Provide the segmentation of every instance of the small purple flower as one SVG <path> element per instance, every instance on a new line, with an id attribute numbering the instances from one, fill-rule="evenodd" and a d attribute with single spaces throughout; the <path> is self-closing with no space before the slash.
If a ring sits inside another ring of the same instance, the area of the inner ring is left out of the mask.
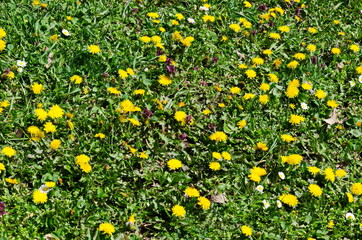
<path id="1" fill-rule="evenodd" d="M 207 83 L 205 81 L 201 81 L 200 84 L 203 86 L 207 86 Z"/>
<path id="2" fill-rule="evenodd" d="M 162 49 L 158 48 L 157 51 L 156 56 L 162 55 L 163 53 Z"/>
<path id="3" fill-rule="evenodd" d="M 311 57 L 312 64 L 316 64 L 317 62 L 317 58 L 314 56 Z"/>
<path id="4" fill-rule="evenodd" d="M 4 202 L 0 202 L 0 216 L 3 215 L 7 214 L 6 210 L 5 212 L 6 204 Z"/>
<path id="5" fill-rule="evenodd" d="M 149 118 L 153 116 L 154 114 L 152 111 L 147 108 L 145 108 L 142 113 L 146 118 Z"/>
<path id="6" fill-rule="evenodd" d="M 274 27 L 275 25 L 275 23 L 271 21 L 272 22 L 270 22 L 267 24 L 271 27 Z"/>
<path id="7" fill-rule="evenodd" d="M 104 77 L 109 77 L 109 73 L 107 72 L 105 72 L 101 74 L 103 78 Z"/>
<path id="8" fill-rule="evenodd" d="M 187 124 L 191 124 L 192 120 L 192 116 L 188 115 L 186 117 L 186 122 Z"/>
<path id="9" fill-rule="evenodd" d="M 173 74 L 176 70 L 176 68 L 172 63 L 173 60 L 171 58 L 167 58 L 166 63 L 166 69 L 169 73 Z"/>
<path id="10" fill-rule="evenodd" d="M 194 67 L 195 72 L 196 71 L 200 70 L 200 67 Z"/>
<path id="11" fill-rule="evenodd" d="M 257 31 L 256 30 L 252 30 L 251 33 L 253 36 L 257 35 Z"/>
<path id="12" fill-rule="evenodd" d="M 217 64 L 219 58 L 217 57 L 212 57 L 213 62 L 216 64 Z"/>
<path id="13" fill-rule="evenodd" d="M 301 12 L 301 9 L 297 8 L 295 11 L 297 16 L 300 16 Z"/>
<path id="14" fill-rule="evenodd" d="M 207 126 L 208 129 L 211 130 L 215 130 L 216 129 L 216 125 L 212 124 L 214 123 L 209 123 Z"/>
<path id="15" fill-rule="evenodd" d="M 176 67 L 172 65 L 166 65 L 166 70 L 170 73 L 172 74 L 173 73 L 176 71 Z"/>
<path id="16" fill-rule="evenodd" d="M 187 134 L 186 133 L 182 133 L 179 137 L 180 140 L 186 140 L 187 138 Z"/>
<path id="17" fill-rule="evenodd" d="M 264 11 L 268 9 L 268 7 L 263 4 L 261 4 L 260 6 L 259 4 L 258 10 L 260 11 Z"/>

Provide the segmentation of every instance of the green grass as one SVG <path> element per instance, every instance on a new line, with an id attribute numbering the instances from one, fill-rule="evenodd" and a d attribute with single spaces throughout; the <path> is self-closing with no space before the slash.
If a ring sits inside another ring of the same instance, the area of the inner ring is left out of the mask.
<path id="1" fill-rule="evenodd" d="M 329 1 L 301 0 L 299 4 L 273 0 L 251 2 L 252 8 L 245 8 L 243 1 L 159 1 L 45 1 L 46 7 L 36 6 L 33 1 L 10 0 L 0 4 L 0 27 L 6 31 L 6 48 L 0 52 L 0 109 L 0 162 L 6 170 L 0 170 L 0 202 L 5 202 L 7 214 L 0 216 L 0 239 L 43 239 L 47 233 L 54 239 L 321 239 L 358 239 L 362 237 L 361 189 L 352 191 L 351 185 L 361 183 L 362 137 L 362 109 L 361 50 L 354 52 L 350 49 L 351 44 L 362 45 L 360 1 Z M 62 117 L 39 120 L 34 112 L 38 107 L 48 111 L 54 105 L 58 105 L 65 111 Z M 211 202 L 210 209 L 203 210 L 196 198 L 184 196 L 186 187 L 194 187 Z M 46 182 L 55 182 L 44 203 L 35 203 L 32 193 Z M 292 79 L 298 79 L 300 84 L 310 82 L 313 90 L 306 90 L 299 86 L 299 95 L 289 99 L 285 93 Z M 280 209 L 276 204 L 280 196 L 288 193 L 297 196 L 298 204 L 293 207 L 284 204 Z M 324 169 L 345 169 L 347 175 L 332 182 L 326 179 Z M 256 166 L 264 168 L 267 174 L 257 183 L 250 179 L 250 169 Z M 91 172 L 86 173 L 75 160 L 82 153 L 90 157 Z M 337 123 L 331 125 L 325 122 L 334 110 L 326 103 L 334 99 L 338 104 Z M 262 3 L 270 9 L 280 6 L 285 14 L 277 12 L 267 21 L 260 16 L 269 10 L 260 10 Z M 282 163 L 281 157 L 299 153 L 304 158 L 298 165 Z M 161 36 L 164 49 L 140 40 L 140 36 Z M 141 111 L 121 112 L 120 103 L 128 99 Z M 294 70 L 286 67 L 300 51 L 306 56 Z M 172 37 L 177 30 L 183 38 L 191 36 L 195 39 L 188 47 Z M 318 184 L 323 190 L 321 197 L 313 197 L 307 188 L 311 184 Z M 113 235 L 103 234 L 98 227 L 103 223 L 111 223 L 115 228 Z M 226 141 L 211 141 L 210 134 L 222 130 L 228 137 Z M 37 140 L 27 131 L 30 126 L 37 126 L 45 135 Z M 233 160 L 213 159 L 212 152 L 229 152 Z M 171 170 L 166 163 L 172 158 L 182 161 L 182 168 Z M 306 120 L 297 126 L 289 123 L 291 114 L 303 116 Z M 182 205 L 186 211 L 185 217 L 177 217 L 171 210 L 176 205 Z M 122 80 L 117 71 L 132 68 L 136 74 Z M 249 79 L 239 64 L 244 64 L 258 74 L 255 78 Z M 191 118 L 180 123 L 174 118 L 176 111 L 183 111 Z M 160 74 L 168 76 L 173 82 L 164 87 L 158 82 Z M 282 141 L 281 134 L 290 134 L 298 140 L 289 143 Z M 56 131 L 45 133 L 45 122 L 56 124 Z M 151 12 L 158 12 L 160 23 L 156 23 L 146 15 Z M 6 146 L 17 150 L 14 156 L 6 156 L 3 150 Z M 31 89 L 34 83 L 42 84 L 44 90 L 37 94 Z M 92 55 L 88 49 L 90 45 L 98 45 L 102 51 Z M 252 58 L 262 57 L 265 64 L 253 67 Z M 62 140 L 59 149 L 51 149 L 50 142 L 55 139 Z M 219 162 L 222 168 L 216 172 L 209 168 L 210 162 Z M 318 99 L 314 94 L 318 89 L 327 92 L 325 99 Z M 249 238 L 240 229 L 245 225 L 254 230 Z M 309 166 L 316 166 L 322 170 L 315 176 L 308 171 Z M 242 31 L 236 33 L 228 26 L 239 22 Z M 171 25 L 178 12 L 186 18 L 179 20 L 179 25 Z M 82 83 L 76 84 L 69 79 L 76 74 L 82 77 Z M 219 193 L 228 200 L 219 204 L 213 200 Z M 214 22 L 204 22 L 202 18 L 206 14 L 216 17 Z M 260 141 L 269 148 L 264 151 L 253 148 Z M 252 24 L 251 28 L 245 28 L 238 18 L 244 18 Z M 25 61 L 27 65 L 18 73 L 17 60 Z M 268 95 L 269 101 L 264 105 L 258 100 L 260 95 Z M 271 83 L 268 73 L 275 73 L 280 81 Z M 273 32 L 282 35 L 280 40 L 271 39 L 268 34 Z M 268 83 L 271 89 L 264 92 L 259 88 L 261 83 Z M 281 33 L 278 26 L 289 25 L 290 32 Z M 135 89 L 145 89 L 145 95 L 134 95 Z M 205 3 L 212 5 L 208 11 L 198 9 Z M 306 50 L 309 44 L 317 45 L 314 53 Z M 116 87 L 121 93 L 111 94 L 108 87 Z M 247 125 L 241 130 L 237 123 L 246 119 Z M 331 53 L 331 48 L 339 48 L 341 52 L 338 56 Z M 251 92 L 256 96 L 248 101 L 243 97 Z M 136 217 L 134 224 L 126 224 L 132 214 Z M 158 55 L 166 55 L 169 60 L 161 63 Z M 5 178 L 18 179 L 18 184 L 10 184 Z M 311 26 L 319 30 L 315 35 L 307 31 Z M 231 87 L 241 88 L 239 93 L 231 94 Z M 169 72 L 170 61 L 174 61 L 175 71 Z M 270 56 L 263 54 L 265 48 L 274 51 Z M 139 121 L 140 126 L 132 125 L 130 117 Z M 346 219 L 346 213 L 353 213 L 355 220 Z M 269 201 L 270 208 L 263 208 L 263 200 Z M 263 194 L 256 190 L 258 184 L 264 187 Z M 278 172 L 283 172 L 287 178 L 281 181 Z M 348 201 L 347 192 L 354 196 L 353 202 Z M 303 111 L 300 103 L 306 103 L 309 108 Z M 63 29 L 70 31 L 70 37 L 61 33 Z M 103 139 L 94 136 L 98 133 L 106 134 Z M 277 59 L 283 62 L 277 67 L 273 62 Z M 10 70 L 15 74 L 14 79 L 7 75 Z M 193 18 L 197 23 L 189 23 L 187 18 Z M 147 117 L 146 108 L 154 113 Z M 208 116 L 202 112 L 207 109 L 211 110 Z M 57 41 L 49 39 L 57 33 Z M 149 158 L 140 158 L 143 151 Z M 300 20 L 295 19 L 298 8 Z M 327 227 L 331 220 L 336 225 Z"/>

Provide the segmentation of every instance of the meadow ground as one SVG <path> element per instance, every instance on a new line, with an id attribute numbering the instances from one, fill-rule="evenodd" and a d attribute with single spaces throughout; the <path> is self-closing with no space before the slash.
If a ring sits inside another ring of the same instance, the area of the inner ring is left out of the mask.
<path id="1" fill-rule="evenodd" d="M 341 1 L 293 0 L 238 1 L 234 0 L 195 0 L 173 1 L 151 0 L 126 1 L 114 0 L 85 1 L 65 0 L 7 0 L 0 3 L 0 239 L 90 239 L 362 239 L 362 137 L 362 64 L 361 60 L 362 20 L 362 2 L 358 0 Z"/>

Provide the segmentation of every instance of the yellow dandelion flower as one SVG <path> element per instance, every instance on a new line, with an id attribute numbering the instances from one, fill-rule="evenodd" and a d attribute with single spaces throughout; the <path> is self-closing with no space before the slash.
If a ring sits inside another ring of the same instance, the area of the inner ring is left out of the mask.
<path id="1" fill-rule="evenodd" d="M 145 43 L 149 43 L 151 40 L 151 38 L 147 36 L 143 36 L 139 38 L 139 40 Z"/>
<path id="2" fill-rule="evenodd" d="M 362 195 L 362 184 L 360 183 L 354 183 L 351 187 L 351 189 L 350 187 L 352 193 L 358 196 L 361 195 Z"/>
<path id="3" fill-rule="evenodd" d="M 327 93 L 322 90 L 318 89 L 320 90 L 316 90 L 315 95 L 318 99 L 324 99 L 326 97 Z"/>
<path id="4" fill-rule="evenodd" d="M 116 87 L 109 87 L 108 86 L 107 91 L 113 94 L 117 95 L 121 94 L 121 90 L 120 92 Z"/>
<path id="5" fill-rule="evenodd" d="M 327 102 L 327 106 L 328 106 L 332 108 L 337 108 L 339 106 L 337 102 L 334 100 L 328 100 Z"/>
<path id="6" fill-rule="evenodd" d="M 246 236 L 251 236 L 253 232 L 253 230 L 249 227 L 245 225 L 244 224 L 241 228 L 242 233 Z"/>
<path id="7" fill-rule="evenodd" d="M 237 123 L 237 124 L 239 128 L 239 129 L 243 129 L 246 125 L 247 124 L 246 120 L 242 120 Z"/>
<path id="8" fill-rule="evenodd" d="M 285 93 L 288 98 L 294 98 L 298 96 L 299 94 L 299 89 L 296 87 L 292 86 L 288 86 L 287 89 L 287 91 Z"/>
<path id="9" fill-rule="evenodd" d="M 269 78 L 270 81 L 276 83 L 280 80 L 279 79 L 277 75 L 273 73 L 269 73 L 271 74 L 267 74 Z"/>
<path id="10" fill-rule="evenodd" d="M 274 52 L 270 49 L 267 49 L 263 51 L 263 54 L 267 55 L 268 56 L 269 56 Z"/>
<path id="11" fill-rule="evenodd" d="M 99 47 L 100 46 L 95 45 L 90 45 L 88 48 L 89 52 L 93 54 L 96 54 L 102 51 L 101 50 Z"/>
<path id="12" fill-rule="evenodd" d="M 256 77 L 257 75 L 255 71 L 251 69 L 249 69 L 245 71 L 246 76 L 250 79 L 252 79 Z"/>
<path id="13" fill-rule="evenodd" d="M 241 29 L 240 25 L 235 23 L 231 24 L 228 26 L 235 32 L 239 32 Z"/>
<path id="14" fill-rule="evenodd" d="M 327 168 L 323 171 L 324 176 L 325 174 L 325 179 L 329 181 L 334 182 L 335 180 L 335 174 L 333 169 L 329 167 Z"/>
<path id="15" fill-rule="evenodd" d="M 2 28 L 0 28 L 0 39 L 4 38 L 6 35 L 6 31 Z"/>
<path id="16" fill-rule="evenodd" d="M 148 159 L 148 154 L 144 151 L 145 152 L 141 152 L 139 155 L 140 158 L 144 159 Z"/>
<path id="17" fill-rule="evenodd" d="M 99 225 L 99 231 L 101 231 L 104 233 L 102 234 L 107 234 L 111 236 L 115 231 L 115 229 L 113 225 L 109 223 L 103 223 Z"/>
<path id="18" fill-rule="evenodd" d="M 129 118 L 127 119 L 132 125 L 137 126 L 141 126 L 141 124 L 137 119 L 133 118 Z"/>
<path id="19" fill-rule="evenodd" d="M 317 48 L 316 45 L 310 44 L 307 46 L 307 50 L 310 52 L 315 52 Z"/>
<path id="20" fill-rule="evenodd" d="M 80 84 L 82 82 L 82 78 L 81 77 L 77 75 L 73 75 L 70 79 L 70 81 L 75 83 L 76 84 Z"/>
<path id="21" fill-rule="evenodd" d="M 3 172 L 5 169 L 5 165 L 1 163 L 0 164 L 0 174 L 2 170 Z"/>
<path id="22" fill-rule="evenodd" d="M 232 87 L 231 89 L 230 87 L 230 92 L 234 94 L 236 94 L 240 93 L 241 89 L 238 87 Z"/>
<path id="23" fill-rule="evenodd" d="M 196 204 L 200 205 L 203 210 L 207 210 L 210 209 L 211 204 L 210 200 L 206 199 L 208 198 L 202 197 L 198 197 L 198 203 Z"/>
<path id="24" fill-rule="evenodd" d="M 354 44 L 352 45 L 350 45 L 349 49 L 356 53 L 360 51 L 360 47 L 358 45 Z"/>
<path id="25" fill-rule="evenodd" d="M 4 40 L 0 39 L 0 51 L 3 51 L 6 47 L 6 42 Z"/>
<path id="26" fill-rule="evenodd" d="M 149 12 L 151 13 L 147 13 L 147 16 L 153 19 L 159 18 L 159 14 L 155 12 Z"/>
<path id="27" fill-rule="evenodd" d="M 37 191 L 36 189 L 33 193 L 33 202 L 38 204 L 39 203 L 43 203 L 47 202 L 48 199 L 47 194 L 37 189 Z"/>
<path id="28" fill-rule="evenodd" d="M 300 162 L 304 159 L 303 158 L 301 155 L 297 154 L 293 154 L 288 156 L 287 155 L 287 159 L 286 162 L 291 165 L 296 165 L 300 163 L 302 163 Z"/>
<path id="29" fill-rule="evenodd" d="M 262 83 L 259 88 L 263 91 L 265 92 L 269 90 L 270 90 L 270 85 L 266 83 Z"/>
<path id="30" fill-rule="evenodd" d="M 173 205 L 172 211 L 172 215 L 174 215 L 178 217 L 185 217 L 186 213 L 186 211 L 184 207 L 179 205 L 175 205 L 174 207 Z"/>
<path id="31" fill-rule="evenodd" d="M 314 175 L 315 175 L 320 172 L 320 168 L 314 166 L 310 166 L 306 169 L 308 169 L 308 171 Z"/>
<path id="32" fill-rule="evenodd" d="M 101 133 L 98 133 L 93 136 L 97 138 L 104 139 L 105 138 L 105 134 Z"/>
<path id="33" fill-rule="evenodd" d="M 218 131 L 214 133 L 209 136 L 210 140 L 217 141 L 226 141 L 228 137 L 227 136 L 224 132 Z"/>
<path id="34" fill-rule="evenodd" d="M 221 154 L 224 159 L 230 161 L 232 158 L 231 154 L 227 152 L 223 151 Z"/>
<path id="35" fill-rule="evenodd" d="M 298 200 L 297 197 L 291 194 L 282 194 L 279 198 L 279 200 L 283 202 L 285 204 L 290 205 L 288 206 L 294 207 L 298 204 Z"/>
<path id="36" fill-rule="evenodd" d="M 43 90 L 44 89 L 42 84 L 36 83 L 34 83 L 31 87 L 34 94 L 40 94 Z"/>
<path id="37" fill-rule="evenodd" d="M 160 75 L 162 76 L 159 76 L 159 80 L 158 81 L 161 85 L 166 86 L 171 84 L 172 82 L 172 80 L 168 77 L 164 75 Z"/>
<path id="38" fill-rule="evenodd" d="M 259 101 L 260 103 L 265 105 L 266 104 L 268 103 L 269 99 L 268 95 L 260 95 L 259 97 Z"/>
<path id="39" fill-rule="evenodd" d="M 61 140 L 57 139 L 55 139 L 51 141 L 50 144 L 50 148 L 54 149 L 58 149 L 59 148 L 61 144 Z"/>
<path id="40" fill-rule="evenodd" d="M 307 82 L 302 84 L 302 88 L 306 90 L 311 90 L 313 86 L 312 85 L 311 83 Z"/>
<path id="41" fill-rule="evenodd" d="M 354 198 L 352 194 L 348 192 L 346 194 L 349 204 L 350 203 L 354 202 Z"/>
<path id="42" fill-rule="evenodd" d="M 48 112 L 48 116 L 52 118 L 52 119 L 61 118 L 64 114 L 64 112 L 62 108 L 58 105 L 52 105 L 52 106 Z"/>
<path id="43" fill-rule="evenodd" d="M 2 152 L 3 155 L 10 157 L 14 156 L 17 152 L 11 147 L 7 147 L 9 146 L 5 147 L 4 147 L 1 152 Z"/>
<path id="44" fill-rule="evenodd" d="M 339 55 L 341 52 L 342 51 L 338 48 L 332 48 L 331 50 L 332 54 L 337 55 Z"/>
<path id="45" fill-rule="evenodd" d="M 280 34 L 276 33 L 270 33 L 269 36 L 270 38 L 275 39 L 280 39 L 281 38 Z"/>
<path id="46" fill-rule="evenodd" d="M 208 15 L 204 15 L 202 18 L 204 22 L 214 22 L 215 21 L 215 17 L 213 16 Z"/>
<path id="47" fill-rule="evenodd" d="M 305 118 L 302 116 L 297 115 L 293 114 L 290 117 L 289 122 L 293 125 L 298 125 L 305 121 Z"/>
<path id="48" fill-rule="evenodd" d="M 257 58 L 253 58 L 252 61 L 252 63 L 256 65 L 260 65 L 264 64 L 264 60 L 262 58 L 258 57 Z"/>
<path id="49" fill-rule="evenodd" d="M 217 171 L 221 169 L 221 167 L 220 163 L 216 162 L 210 162 L 209 164 L 209 168 L 214 171 Z"/>
<path id="50" fill-rule="evenodd" d="M 279 137 L 281 137 L 282 141 L 290 143 L 290 142 L 298 140 L 292 136 L 288 134 L 283 134 Z"/>
<path id="51" fill-rule="evenodd" d="M 299 64 L 299 62 L 298 62 L 294 60 L 295 61 L 290 61 L 292 62 L 288 63 L 287 67 L 291 69 L 295 69 Z"/>
<path id="52" fill-rule="evenodd" d="M 293 57 L 298 60 L 305 60 L 306 56 L 305 54 L 301 53 L 296 53 Z"/>
<path id="53" fill-rule="evenodd" d="M 180 160 L 176 159 L 170 159 L 167 163 L 168 167 L 173 170 L 174 170 L 178 169 L 182 167 L 182 162 Z"/>
<path id="54" fill-rule="evenodd" d="M 321 188 L 316 184 L 310 184 L 308 188 L 310 193 L 315 197 L 319 197 L 321 196 L 323 192 Z"/>
<path id="55" fill-rule="evenodd" d="M 346 171 L 342 169 L 339 169 L 335 171 L 335 175 L 339 178 L 342 178 L 347 175 L 347 172 Z"/>
<path id="56" fill-rule="evenodd" d="M 187 187 L 184 191 L 184 192 L 187 197 L 199 197 L 200 195 L 199 191 L 195 188 L 191 187 Z"/>
<path id="57" fill-rule="evenodd" d="M 52 133 L 56 132 L 56 126 L 51 122 L 46 122 L 44 125 L 44 131 L 47 133 L 51 132 Z"/>
<path id="58" fill-rule="evenodd" d="M 217 152 L 213 152 L 212 154 L 213 158 L 218 159 L 222 159 L 222 155 L 221 154 Z"/>
<path id="59" fill-rule="evenodd" d="M 316 28 L 310 27 L 306 30 L 309 30 L 307 31 L 313 34 L 316 34 L 318 31 Z"/>

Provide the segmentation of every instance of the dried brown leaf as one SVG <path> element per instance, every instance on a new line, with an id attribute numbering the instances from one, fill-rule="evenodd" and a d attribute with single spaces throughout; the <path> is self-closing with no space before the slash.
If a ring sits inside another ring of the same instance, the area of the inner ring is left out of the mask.
<path id="1" fill-rule="evenodd" d="M 51 64 L 54 62 L 53 53 L 53 52 L 50 52 L 48 56 L 47 61 L 48 61 L 45 67 L 45 68 L 49 69 L 47 68 L 50 68 Z"/>
<path id="2" fill-rule="evenodd" d="M 336 109 L 335 107 L 330 115 L 330 118 L 326 119 L 324 119 L 322 120 L 328 124 L 328 125 L 332 125 L 336 123 L 338 124 L 342 124 L 343 122 L 347 120 L 347 118 L 342 119 L 344 120 L 339 120 L 338 117 L 340 113 L 337 111 L 337 107 Z"/>
<path id="3" fill-rule="evenodd" d="M 227 202 L 228 201 L 225 196 L 224 194 L 215 194 L 211 195 L 211 202 L 215 203 L 219 203 L 223 204 Z"/>

